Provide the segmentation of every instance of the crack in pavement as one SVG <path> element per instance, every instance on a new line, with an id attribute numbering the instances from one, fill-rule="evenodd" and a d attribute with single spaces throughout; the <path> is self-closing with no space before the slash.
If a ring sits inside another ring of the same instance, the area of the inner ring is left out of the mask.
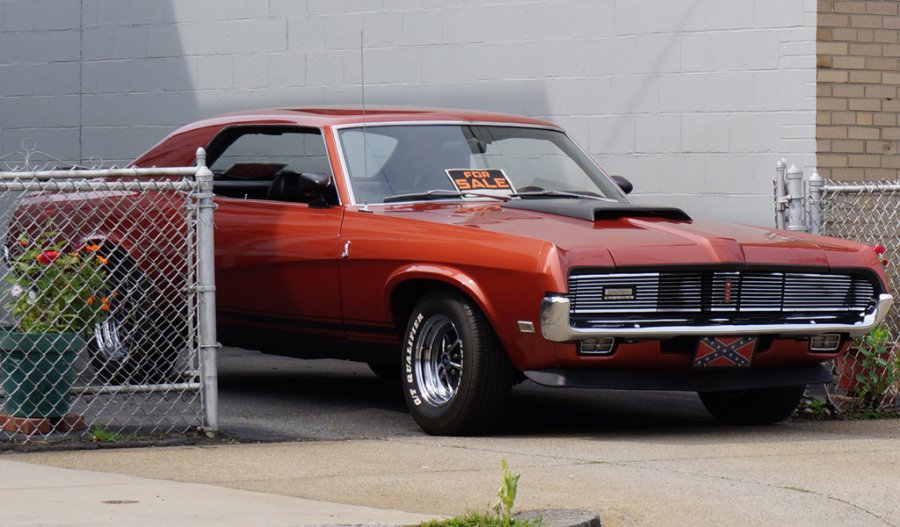
<path id="1" fill-rule="evenodd" d="M 760 459 L 793 458 L 800 456 L 844 455 L 860 453 L 858 449 L 822 451 L 803 453 L 743 454 L 731 454 L 696 456 L 670 457 L 630 459 L 626 460 L 598 460 L 575 455 L 576 456 L 537 454 L 531 451 L 509 450 L 480 446 L 448 445 L 438 444 L 443 448 L 454 448 L 491 453 L 500 453 L 508 455 L 515 455 L 591 463 L 627 463 L 650 462 L 679 461 L 691 461 L 725 459 Z M 425 447 L 431 447 L 435 446 L 426 442 L 393 438 L 381 438 L 380 441 L 414 444 Z M 900 448 L 885 448 L 883 449 L 867 449 L 866 453 L 879 454 L 887 454 L 900 452 Z"/>
<path id="2" fill-rule="evenodd" d="M 711 456 L 649 459 L 614 461 L 586 459 L 580 456 L 565 456 L 540 454 L 510 450 L 503 450 L 481 446 L 476 447 L 461 445 L 438 445 L 447 448 L 458 448 L 489 453 L 534 457 L 551 460 L 567 461 L 567 463 L 548 465 L 524 465 L 530 468 L 573 466 L 581 466 L 593 464 L 613 466 L 671 474 L 685 475 L 703 479 L 719 480 L 779 490 L 805 493 L 850 507 L 869 516 L 890 527 L 899 526 L 887 520 L 886 515 L 880 515 L 864 506 L 847 499 L 818 491 L 787 487 L 760 481 L 724 476 L 718 476 L 686 470 L 668 469 L 661 467 L 643 466 L 648 463 L 675 461 L 691 461 L 725 459 L 762 459 L 795 458 L 799 454 L 774 454 Z M 388 441 L 417 444 L 421 446 L 433 446 L 421 441 L 386 439 Z M 869 452 L 876 454 L 896 452 L 897 449 L 886 448 Z M 851 449 L 846 451 L 827 452 L 831 454 L 853 454 L 859 451 Z M 455 472 L 453 470 L 434 472 Z M 809 454 L 810 456 L 822 453 Z"/>
<path id="3" fill-rule="evenodd" d="M 827 494 L 815 490 L 807 489 L 801 489 L 778 485 L 765 482 L 725 476 L 718 476 L 685 470 L 669 469 L 658 467 L 645 467 L 638 464 L 629 462 L 621 466 L 641 469 L 670 474 L 674 474 L 725 481 L 742 484 L 751 485 L 780 490 L 784 490 L 809 494 L 848 506 L 873 517 L 889 527 L 897 527 L 897 525 L 888 521 L 883 517 L 861 505 L 840 497 Z"/>

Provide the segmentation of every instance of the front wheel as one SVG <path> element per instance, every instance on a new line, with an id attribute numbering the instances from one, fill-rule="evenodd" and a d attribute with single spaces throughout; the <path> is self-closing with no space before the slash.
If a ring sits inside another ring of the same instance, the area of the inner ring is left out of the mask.
<path id="1" fill-rule="evenodd" d="M 493 424 L 502 412 L 512 386 L 514 370 L 486 318 L 470 300 L 458 294 L 443 292 L 427 297 L 414 308 L 405 333 L 403 353 L 403 386 L 407 405 L 414 419 L 425 432 L 434 435 L 461 435 L 483 432 Z"/>
<path id="2" fill-rule="evenodd" d="M 786 419 L 797 409 L 805 390 L 805 386 L 790 386 L 747 390 L 715 392 L 699 392 L 700 398 L 706 408 L 718 421 L 729 424 L 744 425 L 760 425 L 776 423 Z"/>

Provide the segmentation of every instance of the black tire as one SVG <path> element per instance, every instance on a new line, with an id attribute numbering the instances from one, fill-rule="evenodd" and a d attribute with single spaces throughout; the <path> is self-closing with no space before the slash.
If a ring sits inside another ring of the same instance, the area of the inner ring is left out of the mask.
<path id="1" fill-rule="evenodd" d="M 117 385 L 156 384 L 171 382 L 174 376 L 174 363 L 178 353 L 185 341 L 184 335 L 169 327 L 172 314 L 162 311 L 167 302 L 157 302 L 151 285 L 130 258 L 114 253 L 108 257 L 108 282 L 110 290 L 107 294 L 111 296 L 109 316 L 97 325 L 87 345 L 96 379 L 104 383 Z"/>
<path id="2" fill-rule="evenodd" d="M 719 421 L 726 424 L 743 425 L 761 425 L 770 424 L 782 421 L 790 417 L 799 405 L 805 390 L 804 385 L 735 391 L 713 392 L 699 392 L 700 398 L 707 410 Z"/>
<path id="3" fill-rule="evenodd" d="M 510 392 L 515 372 L 489 323 L 477 307 L 467 298 L 451 292 L 439 292 L 426 297 L 412 311 L 403 341 L 403 353 L 402 382 L 407 405 L 413 418 L 426 433 L 433 435 L 462 435 L 484 433 L 494 424 L 504 408 Z"/>

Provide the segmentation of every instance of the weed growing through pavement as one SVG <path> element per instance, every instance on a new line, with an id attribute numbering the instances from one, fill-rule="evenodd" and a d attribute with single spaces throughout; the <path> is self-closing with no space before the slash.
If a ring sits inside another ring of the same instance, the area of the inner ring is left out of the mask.
<path id="1" fill-rule="evenodd" d="M 515 502 L 520 474 L 512 473 L 506 460 L 501 458 L 501 466 L 503 471 L 501 485 L 492 508 L 493 513 L 482 513 L 472 512 L 444 520 L 432 521 L 421 524 L 421 527 L 535 527 L 540 525 L 540 520 L 520 520 L 512 516 L 512 511 Z"/>

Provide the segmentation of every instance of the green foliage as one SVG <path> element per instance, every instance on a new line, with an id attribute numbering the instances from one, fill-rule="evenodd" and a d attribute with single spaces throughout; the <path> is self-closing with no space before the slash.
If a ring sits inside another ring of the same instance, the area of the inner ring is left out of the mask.
<path id="1" fill-rule="evenodd" d="M 518 520 L 512 517 L 511 512 L 515 502 L 520 475 L 511 473 L 506 459 L 501 459 L 501 466 L 503 470 L 503 479 L 493 507 L 494 514 L 470 513 L 444 520 L 439 520 L 422 523 L 420 527 L 530 527 L 539 525 L 541 521 L 523 520 Z"/>
<path id="2" fill-rule="evenodd" d="M 423 523 L 420 527 L 532 527 L 540 524 L 536 522 L 529 520 L 523 520 L 509 519 L 508 523 L 497 515 L 476 513 L 468 513 L 468 514 L 444 520 L 437 520 Z"/>
<path id="3" fill-rule="evenodd" d="M 136 434 L 121 434 L 108 431 L 101 425 L 94 425 L 88 434 L 91 440 L 95 443 L 112 443 L 120 441 L 140 439 Z"/>
<path id="4" fill-rule="evenodd" d="M 501 465 L 503 472 L 503 478 L 500 488 L 497 493 L 497 497 L 493 509 L 498 516 L 504 522 L 500 524 L 506 527 L 510 524 L 511 512 L 516 498 L 518 481 L 521 475 L 517 474 L 513 474 L 510 470 L 507 461 L 501 458 Z"/>
<path id="5" fill-rule="evenodd" d="M 97 245 L 74 247 L 61 240 L 61 235 L 54 230 L 49 211 L 45 229 L 34 241 L 22 235 L 13 247 L 13 254 L 10 260 L 11 271 L 3 279 L 11 286 L 10 293 L 11 300 L 5 307 L 17 320 L 17 330 L 28 333 L 54 332 L 59 333 L 77 332 L 94 325 L 109 310 L 111 298 L 116 292 L 103 293 L 106 259 L 99 254 Z"/>
<path id="6" fill-rule="evenodd" d="M 862 337 L 858 344 L 858 358 L 861 369 L 856 375 L 857 386 L 856 394 L 863 408 L 873 409 L 877 408 L 883 396 L 892 385 L 900 380 L 900 358 L 890 358 L 894 343 L 890 339 L 889 330 L 882 325 Z"/>
<path id="7" fill-rule="evenodd" d="M 809 397 L 804 397 L 797 410 L 797 415 L 803 417 L 814 420 L 824 420 L 834 417 L 835 411 L 833 406 L 828 402 Z"/>

